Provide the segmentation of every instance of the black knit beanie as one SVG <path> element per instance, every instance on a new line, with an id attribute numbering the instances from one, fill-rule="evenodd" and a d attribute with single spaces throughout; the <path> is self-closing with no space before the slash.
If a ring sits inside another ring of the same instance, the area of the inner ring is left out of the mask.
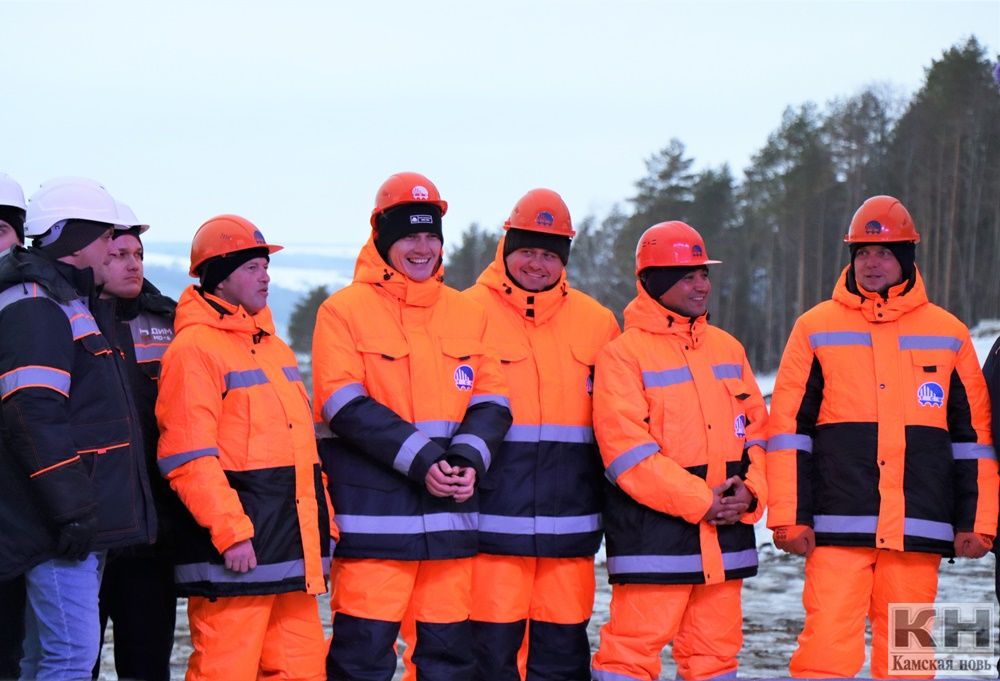
<path id="1" fill-rule="evenodd" d="M 442 213 L 440 208 L 432 203 L 407 203 L 395 206 L 377 216 L 375 236 L 375 246 L 384 261 L 390 264 L 388 253 L 391 246 L 400 239 L 411 234 L 426 232 L 436 234 L 443 242 L 442 219 Z"/>
<path id="2" fill-rule="evenodd" d="M 558 255 L 564 267 L 568 264 L 571 245 L 571 238 L 565 236 L 541 232 L 511 228 L 505 234 L 503 254 L 504 258 L 520 248 L 539 248 L 550 251 Z"/>
<path id="3" fill-rule="evenodd" d="M 708 268 L 704 266 L 698 266 L 682 267 L 676 266 L 674 267 L 649 267 L 640 272 L 639 279 L 644 289 L 653 299 L 659 302 L 659 298 L 690 272 Z"/>
<path id="4" fill-rule="evenodd" d="M 142 246 L 141 235 L 142 231 L 139 227 L 135 226 L 127 229 L 117 229 L 113 232 L 112 239 L 116 239 L 122 236 L 129 235 L 135 237 Z"/>
<path id="5" fill-rule="evenodd" d="M 206 293 L 214 294 L 215 290 L 219 284 L 232 274 L 236 269 L 252 259 L 263 257 L 269 262 L 269 253 L 266 247 L 241 250 L 213 258 L 202 264 L 198 271 L 202 289 Z"/>
<path id="6" fill-rule="evenodd" d="M 14 230 L 17 235 L 19 243 L 24 244 L 24 233 L 25 211 L 18 207 L 14 206 L 0 205 L 0 220 L 8 223 Z"/>
<path id="7" fill-rule="evenodd" d="M 46 233 L 34 238 L 33 243 L 34 247 L 44 251 L 50 257 L 56 259 L 70 255 L 86 247 L 106 233 L 112 228 L 111 224 L 87 220 L 69 219 L 57 223 Z"/>

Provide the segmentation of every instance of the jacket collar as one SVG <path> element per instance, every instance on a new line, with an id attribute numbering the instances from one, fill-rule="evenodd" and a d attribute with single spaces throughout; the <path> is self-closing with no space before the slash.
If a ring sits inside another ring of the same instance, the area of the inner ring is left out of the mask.
<path id="1" fill-rule="evenodd" d="M 374 285 L 405 304 L 420 307 L 430 307 L 436 303 L 440 295 L 444 273 L 444 266 L 440 266 L 433 276 L 422 282 L 413 281 L 386 263 L 376 249 L 371 235 L 360 253 L 356 262 L 353 280 L 356 283 L 365 283 Z"/>
<path id="2" fill-rule="evenodd" d="M 527 291 L 519 287 L 508 274 L 503 254 L 506 235 L 499 240 L 495 258 L 477 279 L 477 283 L 497 292 L 500 298 L 509 305 L 527 322 L 537 325 L 543 324 L 558 312 L 569 293 L 570 288 L 564 268 L 558 282 L 550 289 L 538 292 Z"/>
<path id="3" fill-rule="evenodd" d="M 79 298 L 91 299 L 97 294 L 92 269 L 88 268 L 82 270 L 50 257 L 42 251 L 34 248 L 29 249 L 16 245 L 0 257 L 0 289 L 27 282 L 36 282 L 42 285 L 54 299 L 62 303 L 66 303 Z"/>
<path id="4" fill-rule="evenodd" d="M 187 326 L 204 325 L 224 331 L 245 335 L 259 339 L 266 335 L 274 335 L 274 326 L 269 306 L 252 316 L 241 306 L 235 306 L 213 295 L 205 293 L 193 284 L 183 291 L 176 310 L 175 328 L 178 333 Z"/>
<path id="5" fill-rule="evenodd" d="M 708 313 L 692 318 L 680 315 L 663 307 L 646 292 L 639 282 L 636 282 L 637 295 L 624 309 L 624 325 L 626 330 L 633 327 L 655 334 L 671 336 L 688 343 L 695 348 L 699 347 L 704 340 L 708 324 Z"/>
<path id="6" fill-rule="evenodd" d="M 876 323 L 894 321 L 903 315 L 929 302 L 921 275 L 916 265 L 914 267 L 914 281 L 906 280 L 890 288 L 885 298 L 875 292 L 871 292 L 855 286 L 856 292 L 852 292 L 848 287 L 848 278 L 851 274 L 849 264 L 842 272 L 835 285 L 832 299 L 849 308 L 859 310 L 867 321 Z"/>

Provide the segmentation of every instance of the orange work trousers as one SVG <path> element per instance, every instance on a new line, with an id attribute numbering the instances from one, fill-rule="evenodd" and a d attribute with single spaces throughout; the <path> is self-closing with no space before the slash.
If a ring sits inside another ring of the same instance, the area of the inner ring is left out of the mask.
<path id="1" fill-rule="evenodd" d="M 684 679 L 707 679 L 724 675 L 735 675 L 738 667 L 737 656 L 742 646 L 741 579 L 710 585 L 667 585 L 629 584 L 613 586 L 609 621 L 601 630 L 599 648 L 592 663 L 592 676 L 595 681 L 651 681 L 659 678 L 661 669 L 660 654 L 664 646 L 672 642 L 678 677 Z"/>
<path id="2" fill-rule="evenodd" d="M 806 560 L 803 602 L 806 613 L 804 628 L 798 639 L 798 648 L 792 656 L 789 668 L 790 676 L 807 678 L 852 677 L 863 667 L 865 656 L 865 617 L 871 621 L 872 629 L 871 675 L 875 678 L 895 678 L 889 672 L 888 633 L 888 607 L 890 603 L 933 603 L 936 595 L 940 556 L 936 554 L 887 550 L 863 547 L 820 546 Z M 933 678 L 933 674 L 924 677 L 907 674 L 907 678 Z"/>
<path id="3" fill-rule="evenodd" d="M 331 608 L 334 621 L 334 640 L 331 646 L 328 668 L 331 677 L 360 675 L 383 667 L 386 654 L 392 652 L 401 621 L 416 622 L 414 629 L 426 629 L 435 638 L 422 645 L 418 634 L 411 636 L 418 639 L 405 653 L 408 661 L 418 647 L 424 649 L 420 657 L 426 678 L 449 678 L 472 665 L 470 619 L 472 572 L 472 558 L 409 561 L 362 559 L 334 559 L 331 575 Z M 340 629 L 366 641 L 379 649 L 359 651 L 357 645 L 339 646 L 337 641 L 338 615 L 344 616 L 345 624 Z"/>
<path id="4" fill-rule="evenodd" d="M 319 614 L 317 597 L 303 592 L 292 592 L 272 595 L 221 597 L 214 600 L 203 597 L 190 597 L 188 601 L 188 615 L 194 651 L 189 660 L 186 681 L 221 681 L 269 679 L 322 681 L 327 678 L 324 663 L 327 647 Z"/>

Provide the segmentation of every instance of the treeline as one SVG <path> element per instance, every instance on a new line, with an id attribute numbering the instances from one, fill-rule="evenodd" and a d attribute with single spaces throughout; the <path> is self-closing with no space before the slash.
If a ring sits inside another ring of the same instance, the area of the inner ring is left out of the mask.
<path id="1" fill-rule="evenodd" d="M 851 97 L 832 100 L 824 108 L 812 103 L 786 108 L 781 121 L 738 179 L 727 165 L 699 170 L 682 142 L 675 139 L 647 160 L 647 174 L 635 183 L 635 195 L 605 217 L 575 216 L 576 236 L 568 269 L 571 282 L 619 314 L 635 294 L 634 251 L 639 235 L 650 225 L 675 218 L 690 223 L 704 235 L 711 257 L 725 261 L 713 271 L 712 321 L 741 339 L 756 370 L 775 369 L 792 324 L 799 314 L 830 295 L 838 272 L 847 264 L 847 250 L 842 241 L 852 214 L 867 196 L 889 193 L 901 199 L 911 212 L 922 238 L 916 257 L 932 299 L 973 326 L 979 319 L 1000 317 L 1000 86 L 994 81 L 992 61 L 974 37 L 931 62 L 920 90 L 907 102 L 885 87 L 870 87 Z M 467 288 L 492 259 L 502 230 L 473 225 L 447 249 L 446 282 L 454 288 Z M 300 316 L 298 351 L 307 351 L 316 307 L 323 298 L 314 292 L 298 305 L 292 319 Z"/>
<path id="2" fill-rule="evenodd" d="M 932 299 L 970 324 L 1000 314 L 1000 89 L 992 76 L 993 64 L 975 38 L 948 50 L 927 69 L 924 84 L 910 101 L 902 101 L 887 88 L 871 87 L 852 97 L 834 100 L 822 108 L 812 103 L 786 109 L 779 124 L 737 180 L 728 166 L 698 170 L 683 143 L 675 139 L 646 161 L 647 175 L 639 180 L 626 210 L 619 207 L 603 218 L 575 216 L 576 236 L 568 270 L 573 284 L 619 313 L 635 294 L 634 249 L 640 233 L 656 222 L 678 218 L 697 228 L 706 239 L 710 255 L 725 262 L 713 271 L 712 321 L 743 341 L 752 364 L 762 372 L 776 368 L 791 325 L 799 314 L 830 295 L 837 275 L 847 263 L 847 250 L 842 241 L 852 214 L 867 196 L 885 193 L 899 197 L 910 210 L 922 237 L 916 257 Z M 493 257 L 500 229 L 485 230 L 474 224 L 449 251 L 446 274 L 449 285 L 466 288 Z"/>

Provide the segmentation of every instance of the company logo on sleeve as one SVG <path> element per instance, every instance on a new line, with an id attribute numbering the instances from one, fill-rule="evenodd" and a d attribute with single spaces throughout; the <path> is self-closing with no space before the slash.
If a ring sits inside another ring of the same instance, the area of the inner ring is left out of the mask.
<path id="1" fill-rule="evenodd" d="M 917 398 L 920 406 L 925 406 L 942 407 L 944 402 L 944 390 L 940 384 L 933 382 L 925 382 L 917 388 Z"/>
<path id="2" fill-rule="evenodd" d="M 457 367 L 454 372 L 454 380 L 456 388 L 463 391 L 472 391 L 474 380 L 474 371 L 469 365 L 463 364 Z"/>

